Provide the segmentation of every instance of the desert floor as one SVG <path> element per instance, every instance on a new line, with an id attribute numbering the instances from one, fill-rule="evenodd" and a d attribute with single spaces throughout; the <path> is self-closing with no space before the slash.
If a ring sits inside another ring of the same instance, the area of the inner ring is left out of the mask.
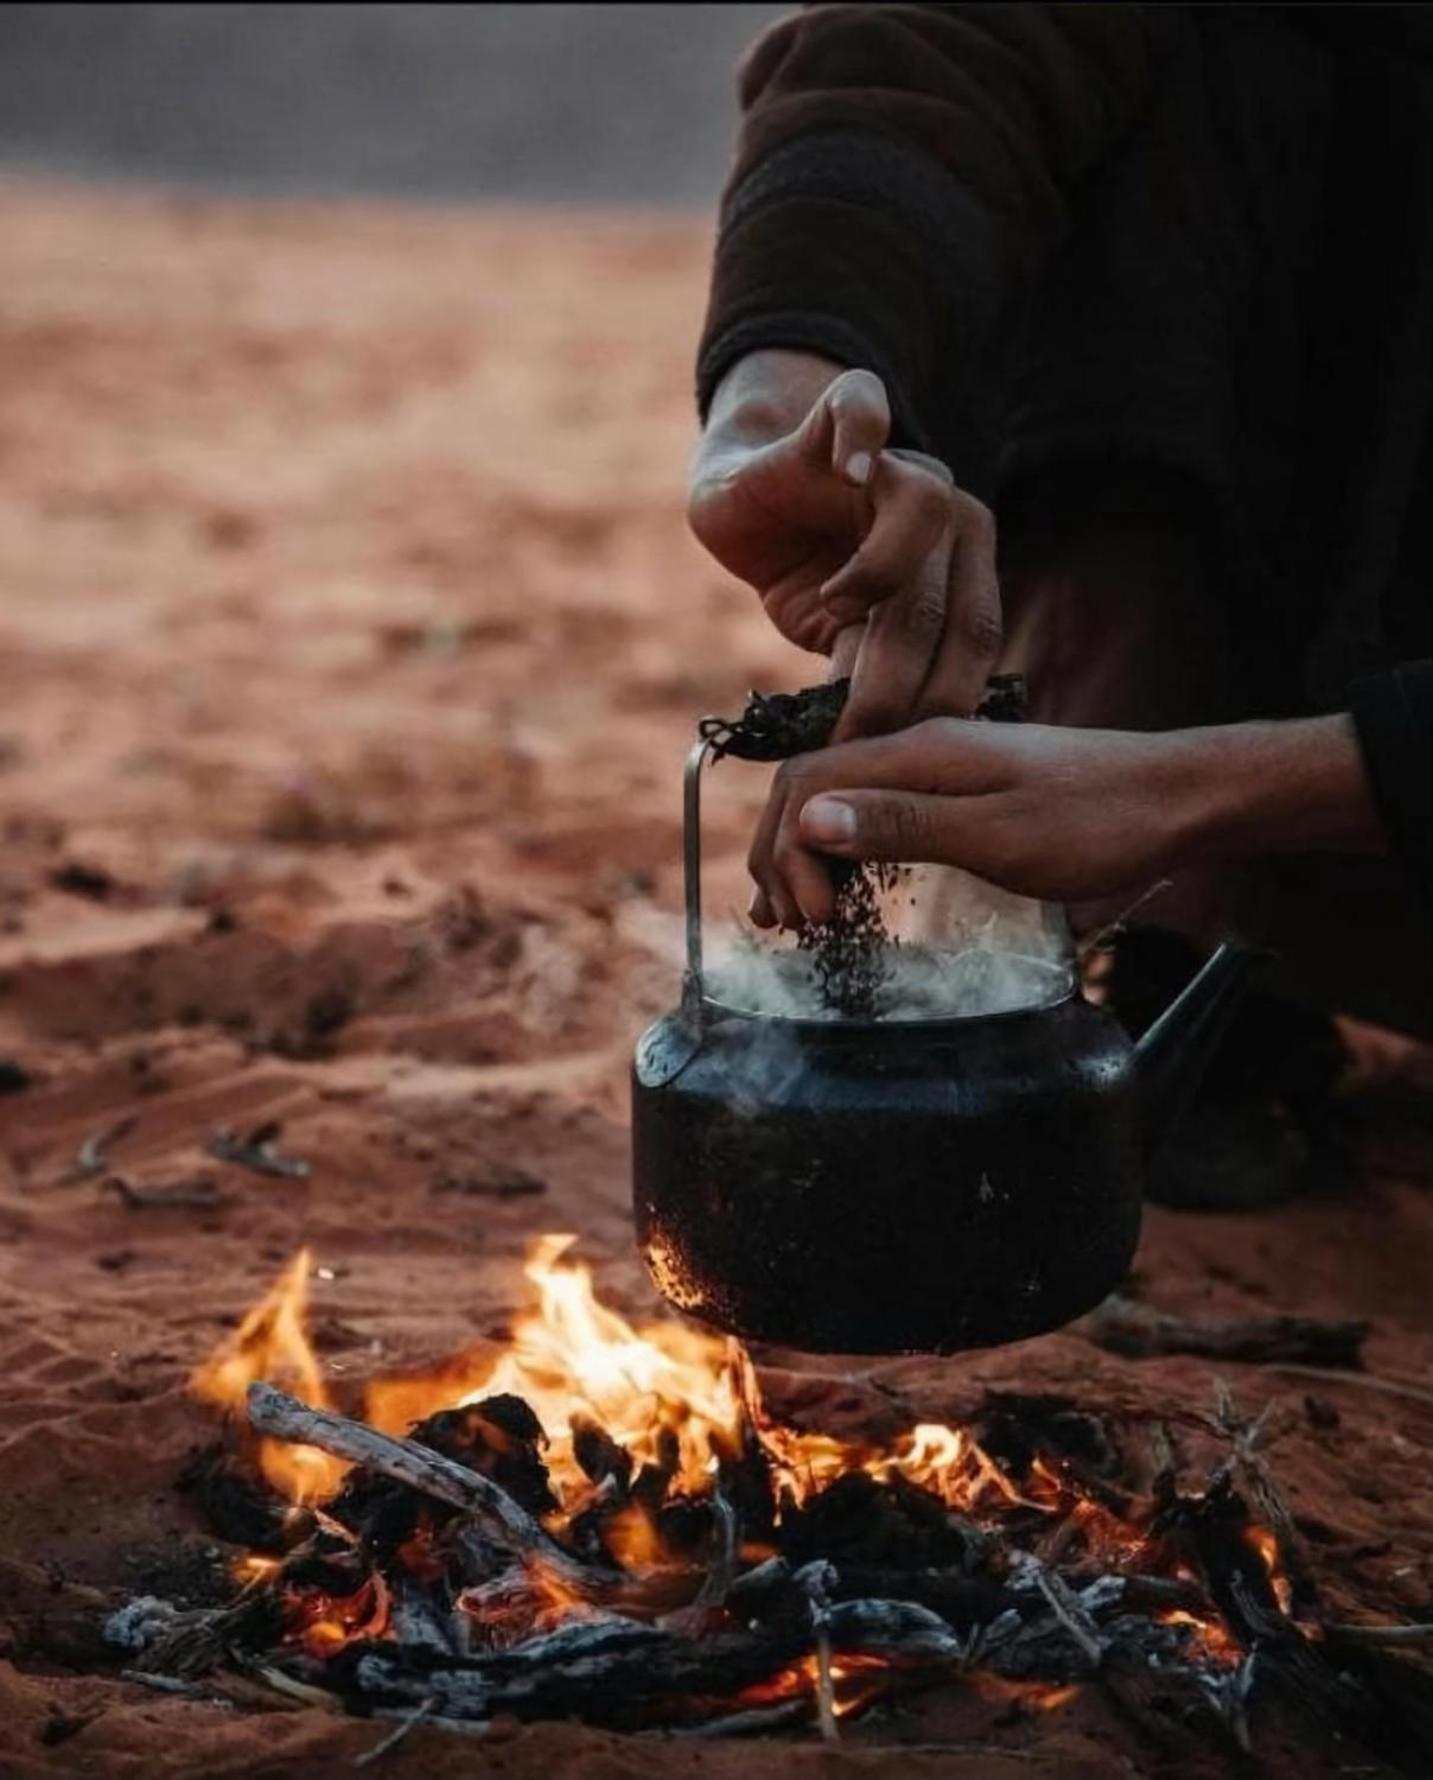
<path id="1" fill-rule="evenodd" d="M 150 1694 L 102 1669 L 78 1627 L 129 1592 L 214 1577 L 225 1562 L 174 1481 L 214 1425 L 185 1378 L 303 1242 L 314 1250 L 316 1338 L 336 1385 L 493 1339 L 526 1300 L 520 1256 L 536 1231 L 574 1230 L 609 1299 L 640 1318 L 657 1310 L 631 1247 L 624 1101 L 631 1040 L 676 994 L 680 761 L 695 715 L 739 706 L 746 689 L 812 676 L 684 534 L 679 496 L 708 239 L 703 223 L 658 217 L 182 200 L 12 181 L 0 191 L 0 911 L 0 1290 L 0 1775 L 329 1776 L 378 1739 L 375 1727 L 308 1708 L 254 1713 Z M 1359 1189 L 1240 1217 L 1149 1212 L 1138 1285 L 1158 1305 L 1208 1315 L 1277 1310 L 1371 1317 L 1367 1374 L 1417 1388 L 1433 1357 L 1433 1177 L 1416 1134 L 1371 1130 Z M 599 1777 L 784 1772 L 1077 1780 L 1112 1773 L 1226 1773 L 1226 1757 L 1168 1768 L 1085 1702 L 1025 1721 L 957 1688 L 939 1726 L 857 1725 L 836 1753 L 809 1740 L 745 1747 L 622 1739 L 563 1725 L 516 1729 L 481 1748 L 418 1730 L 381 1772 Z M 1350 1616 L 1433 1618 L 1433 1406 L 1382 1390 L 1230 1364 L 1220 1370 L 1251 1415 L 1275 1398 L 1272 1455 L 1326 1589 Z M 1197 1414 L 1213 1401 L 1207 1361 L 1115 1359 L 1074 1331 L 995 1353 L 861 1368 L 923 1417 L 957 1417 L 991 1384 Z M 122 1119 L 107 1164 L 139 1187 L 214 1176 L 219 1208 L 136 1209 L 74 1164 L 82 1143 Z M 735 768 L 709 826 L 714 900 L 739 895 L 747 821 L 762 785 Z M 270 1180 L 206 1157 L 209 1134 L 274 1121 L 310 1177 Z M 481 1184 L 519 1168 L 544 1191 L 496 1199 Z"/>

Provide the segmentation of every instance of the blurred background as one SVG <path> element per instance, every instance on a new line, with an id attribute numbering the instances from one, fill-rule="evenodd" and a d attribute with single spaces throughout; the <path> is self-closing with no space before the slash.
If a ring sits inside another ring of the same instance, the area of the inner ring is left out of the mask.
<path id="1" fill-rule="evenodd" d="M 781 9 L 758 5 L 122 4 L 12 4 L 0 9 L 0 166 L 193 184 L 239 192 L 322 193 L 711 206 L 734 127 L 732 66 L 744 45 Z"/>

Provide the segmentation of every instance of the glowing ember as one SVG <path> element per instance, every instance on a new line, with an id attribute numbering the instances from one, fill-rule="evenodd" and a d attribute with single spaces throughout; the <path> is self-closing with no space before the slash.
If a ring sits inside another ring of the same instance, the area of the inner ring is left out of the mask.
<path id="1" fill-rule="evenodd" d="M 806 1705 L 823 1736 L 922 1669 L 969 1676 L 985 1696 L 1044 1713 L 1064 1707 L 1101 1662 L 1108 1636 L 1131 1638 L 1145 1662 L 1184 1664 L 1201 1701 L 1245 1698 L 1233 1685 L 1251 1642 L 1247 1623 L 1220 1615 L 1206 1573 L 1217 1526 L 1227 1528 L 1226 1578 L 1256 1552 L 1293 1636 L 1278 1541 L 1226 1493 L 1151 1499 L 1083 1470 L 1077 1445 L 1030 1451 L 1032 1431 L 990 1423 L 993 1448 L 1022 1453 L 1010 1474 L 967 1428 L 922 1421 L 886 1443 L 793 1428 L 769 1413 L 744 1350 L 671 1320 L 639 1328 L 598 1300 L 589 1268 L 571 1257 L 572 1236 L 548 1235 L 535 1242 L 524 1270 L 537 1295 L 502 1351 L 470 1351 L 426 1372 L 376 1378 L 365 1387 L 364 1425 L 330 1412 L 319 1362 L 305 1332 L 310 1255 L 303 1250 L 193 1378 L 197 1394 L 234 1412 L 255 1380 L 278 1388 L 256 1393 L 257 1456 L 268 1484 L 295 1504 L 266 1554 L 240 1559 L 235 1580 L 279 1608 L 278 1652 L 313 1666 L 359 1644 L 359 1665 L 382 1703 L 422 1703 L 429 1659 L 459 1663 L 445 1684 L 448 1709 L 468 1689 L 472 1716 L 485 1716 L 508 1687 L 521 1714 L 644 1716 L 651 1688 L 690 1700 L 676 1712 Z M 626 1676 L 630 1706 L 590 1693 L 596 1676 Z M 482 1666 L 518 1645 L 523 1657 L 512 1673 Z M 348 1465 L 303 1442 L 314 1439 L 359 1464 L 346 1487 Z M 1126 1580 L 1153 1604 L 1126 1610 Z M 356 1666 L 338 1664 L 339 1687 L 352 1684 Z"/>

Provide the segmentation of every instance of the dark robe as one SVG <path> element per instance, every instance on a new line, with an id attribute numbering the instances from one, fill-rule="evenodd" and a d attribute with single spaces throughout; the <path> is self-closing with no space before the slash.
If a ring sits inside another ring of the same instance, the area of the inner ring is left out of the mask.
<path id="1" fill-rule="evenodd" d="M 1433 8 L 1389 6 L 976 5 L 813 6 L 772 27 L 749 52 L 741 72 L 742 133 L 725 195 L 697 381 L 701 408 L 735 360 L 758 347 L 796 347 L 878 372 L 892 396 L 897 442 L 935 453 L 1008 524 L 1063 481 L 1134 469 L 1174 488 L 1207 547 L 1213 596 L 1227 599 L 1259 689 L 1250 716 L 1352 710 L 1382 821 L 1426 896 L 1433 885 L 1433 643 Z"/>

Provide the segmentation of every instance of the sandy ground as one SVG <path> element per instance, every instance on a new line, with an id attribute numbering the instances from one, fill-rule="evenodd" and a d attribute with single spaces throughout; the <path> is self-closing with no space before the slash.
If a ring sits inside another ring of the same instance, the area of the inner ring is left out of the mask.
<path id="1" fill-rule="evenodd" d="M 212 1576 L 222 1559 L 173 1483 L 212 1423 L 184 1392 L 185 1376 L 303 1240 L 315 1249 L 317 1336 L 335 1386 L 501 1334 L 525 1296 L 518 1258 L 536 1230 L 576 1229 L 611 1299 L 637 1314 L 655 1309 L 629 1245 L 624 1070 L 632 1037 L 675 993 L 679 760 L 695 714 L 738 704 L 746 687 L 810 677 L 683 534 L 679 496 L 707 236 L 698 222 L 117 198 L 19 182 L 0 188 L 0 816 L 0 1056 L 12 1065 L 0 1103 L 0 1775 L 329 1775 L 377 1739 L 374 1727 L 307 1709 L 256 1714 L 150 1695 L 100 1668 L 90 1627 L 102 1602 Z M 1433 1353 L 1433 1238 L 1425 1141 L 1374 1130 L 1358 1191 L 1243 1218 L 1149 1214 L 1138 1280 L 1157 1304 L 1212 1313 L 1282 1309 L 1371 1316 L 1368 1373 L 1417 1386 Z M 1355 1383 L 1319 1385 L 1237 1365 L 1223 1370 L 1249 1412 L 1278 1397 L 1275 1457 L 1327 1592 L 1349 1615 L 1433 1617 L 1433 1408 Z M 996 1708 L 956 1689 L 940 1731 L 857 1726 L 845 1752 L 633 1742 L 558 1725 L 522 1731 L 483 1749 L 482 1771 L 509 1776 L 801 1773 L 1051 1777 L 1234 1772 L 1222 1756 L 1175 1769 L 1116 1739 L 1093 1705 L 993 1729 Z M 1199 1360 L 1119 1361 L 1072 1332 L 995 1354 L 877 1369 L 923 1415 L 957 1416 L 991 1382 L 1190 1414 L 1211 1403 L 1212 1370 Z M 132 1210 L 96 1180 L 70 1179 L 81 1141 L 124 1114 L 136 1122 L 108 1146 L 111 1164 L 142 1187 L 212 1173 L 220 1209 Z M 266 1180 L 204 1157 L 209 1132 L 272 1118 L 313 1171 L 307 1181 Z M 756 782 L 735 782 L 712 815 L 713 897 L 734 896 Z M 475 1771 L 473 1747 L 420 1731 L 381 1770 L 416 1775 Z M 440 1188 L 518 1165 L 546 1189 L 508 1202 Z M 952 1744 L 943 1754 L 891 1748 L 903 1735 Z"/>

